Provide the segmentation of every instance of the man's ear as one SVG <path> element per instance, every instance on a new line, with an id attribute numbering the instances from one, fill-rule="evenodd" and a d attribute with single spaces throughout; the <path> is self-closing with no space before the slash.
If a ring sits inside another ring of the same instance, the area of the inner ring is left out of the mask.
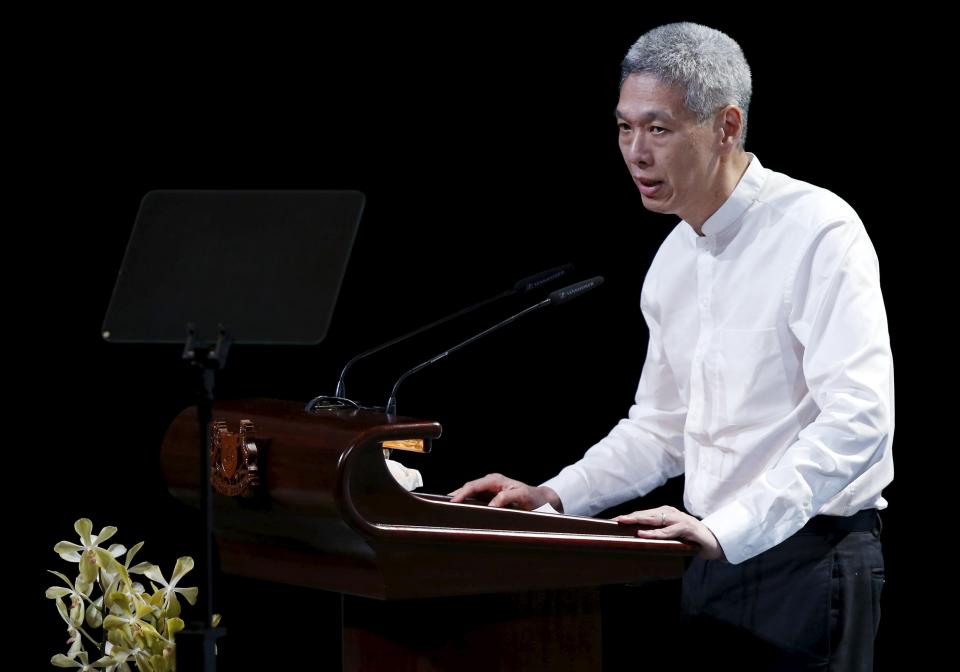
<path id="1" fill-rule="evenodd" d="M 720 140 L 722 147 L 726 151 L 730 151 L 739 146 L 743 128 L 743 116 L 742 111 L 737 105 L 728 105 L 721 110 L 718 114 L 719 120 L 719 129 L 722 134 Z"/>

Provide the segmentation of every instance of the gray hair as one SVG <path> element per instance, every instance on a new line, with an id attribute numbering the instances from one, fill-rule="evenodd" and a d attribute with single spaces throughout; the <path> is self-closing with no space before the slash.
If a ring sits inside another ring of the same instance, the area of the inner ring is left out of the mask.
<path id="1" fill-rule="evenodd" d="M 642 35 L 628 51 L 621 65 L 621 88 L 629 75 L 637 73 L 649 73 L 664 83 L 680 85 L 685 89 L 685 104 L 702 125 L 723 106 L 735 104 L 742 110 L 743 126 L 740 141 L 741 149 L 745 143 L 747 126 L 747 113 L 752 91 L 751 72 L 740 46 L 725 33 L 703 25 L 687 22 L 664 25 L 653 29 Z"/>

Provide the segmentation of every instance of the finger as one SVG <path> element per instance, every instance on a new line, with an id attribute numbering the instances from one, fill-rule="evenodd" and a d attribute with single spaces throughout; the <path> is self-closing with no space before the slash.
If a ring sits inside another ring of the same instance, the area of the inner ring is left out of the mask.
<path id="1" fill-rule="evenodd" d="M 492 474 L 466 483 L 458 489 L 451 493 L 454 502 L 459 502 L 466 498 L 479 493 L 488 492 L 498 492 L 502 487 L 501 481 L 502 477 L 497 474 Z"/>
<path id="2" fill-rule="evenodd" d="M 657 539 L 671 539 L 688 536 L 689 530 L 688 526 L 684 522 L 679 522 L 662 528 L 646 529 L 637 530 L 636 535 L 639 537 Z"/>
<path id="3" fill-rule="evenodd" d="M 650 524 L 650 521 L 655 520 L 659 523 L 660 519 L 660 514 L 656 509 L 638 511 L 614 517 L 612 520 L 635 524 Z"/>
<path id="4" fill-rule="evenodd" d="M 675 516 L 672 521 L 668 517 L 670 513 L 667 507 L 660 507 L 657 509 L 649 511 L 643 519 L 643 523 L 654 527 L 661 528 L 667 527 L 672 524 L 679 522 L 679 521 Z"/>
<path id="5" fill-rule="evenodd" d="M 486 488 L 462 488 L 453 495 L 451 501 L 455 503 L 457 502 L 461 502 L 467 499 L 488 491 Z"/>
<path id="6" fill-rule="evenodd" d="M 622 520 L 633 519 L 637 516 L 646 512 L 642 511 L 636 511 L 628 514 L 621 514 L 612 518 L 611 520 Z"/>
<path id="7" fill-rule="evenodd" d="M 513 497 L 510 490 L 504 489 L 492 498 L 488 504 L 488 506 L 499 507 L 505 506 Z"/>
<path id="8" fill-rule="evenodd" d="M 457 502 L 461 501 L 473 493 L 469 483 L 455 490 L 448 494 L 452 497 L 451 501 Z"/>
<path id="9" fill-rule="evenodd" d="M 513 486 L 508 486 L 499 492 L 489 503 L 489 505 L 503 508 L 516 505 L 519 508 L 529 508 L 525 505 L 530 501 L 524 488 Z"/>

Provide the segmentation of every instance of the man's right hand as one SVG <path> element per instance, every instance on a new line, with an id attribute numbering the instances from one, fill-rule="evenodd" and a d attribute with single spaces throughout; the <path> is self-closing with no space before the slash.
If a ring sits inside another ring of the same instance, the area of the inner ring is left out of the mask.
<path id="1" fill-rule="evenodd" d="M 494 495 L 488 504 L 490 506 L 528 510 L 534 510 L 549 502 L 558 512 L 563 512 L 562 503 L 554 490 L 546 486 L 534 487 L 513 479 L 508 478 L 497 472 L 466 483 L 458 489 L 450 493 L 452 503 L 462 502 L 466 498 L 482 493 L 488 493 Z"/>

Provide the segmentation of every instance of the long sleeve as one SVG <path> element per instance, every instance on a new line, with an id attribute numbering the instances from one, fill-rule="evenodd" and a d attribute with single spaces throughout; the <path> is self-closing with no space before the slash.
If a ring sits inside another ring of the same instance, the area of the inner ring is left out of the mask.
<path id="1" fill-rule="evenodd" d="M 652 274 L 648 273 L 641 295 L 641 309 L 649 331 L 647 351 L 634 401 L 628 413 L 600 442 L 591 447 L 579 461 L 563 469 L 558 475 L 542 484 L 551 487 L 560 496 L 566 514 L 592 515 L 624 501 L 646 494 L 670 478 L 683 472 L 683 429 L 687 409 L 678 394 L 677 384 L 664 352 L 656 312 L 647 295 L 647 286 Z"/>
<path id="2" fill-rule="evenodd" d="M 861 222 L 854 216 L 819 227 L 801 249 L 787 289 L 790 330 L 803 348 L 802 369 L 807 391 L 820 412 L 755 481 L 701 521 L 716 534 L 729 562 L 737 564 L 787 539 L 822 510 L 855 512 L 874 504 L 868 498 L 893 479 L 892 446 L 894 427 L 894 385 L 892 359 L 885 308 L 881 294 L 877 256 Z"/>

